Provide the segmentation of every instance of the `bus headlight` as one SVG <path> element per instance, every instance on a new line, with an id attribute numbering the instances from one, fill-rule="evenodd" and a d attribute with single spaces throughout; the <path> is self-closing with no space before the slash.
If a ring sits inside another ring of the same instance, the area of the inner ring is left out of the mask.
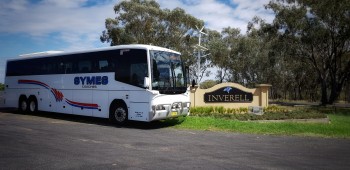
<path id="1" fill-rule="evenodd" d="M 183 102 L 185 103 L 181 103 L 183 104 L 183 108 L 189 108 L 191 104 L 190 102 Z"/>
<path id="2" fill-rule="evenodd" d="M 179 108 L 179 103 L 174 103 L 171 105 L 171 109 L 175 109 Z M 180 107 L 181 109 L 181 106 Z"/>
<path id="3" fill-rule="evenodd" d="M 157 105 L 153 105 L 152 108 L 152 109 L 155 115 L 156 111 L 168 111 L 170 109 L 170 105 L 166 104 L 161 104 Z"/>
<path id="4" fill-rule="evenodd" d="M 154 110 L 166 110 L 164 106 L 165 105 L 156 105 L 152 107 L 154 107 L 153 111 Z"/>

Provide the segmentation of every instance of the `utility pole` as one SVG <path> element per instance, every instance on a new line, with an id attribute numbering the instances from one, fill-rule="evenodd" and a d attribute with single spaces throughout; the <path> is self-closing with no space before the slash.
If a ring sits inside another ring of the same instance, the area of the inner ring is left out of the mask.
<path id="1" fill-rule="evenodd" d="M 203 56 L 201 56 L 201 52 L 203 51 L 203 52 L 208 50 L 208 49 L 202 46 L 201 45 L 201 40 L 202 34 L 207 35 L 207 34 L 203 32 L 204 26 L 200 29 L 196 26 L 196 27 L 198 31 L 198 44 L 194 47 L 196 48 L 198 53 L 197 56 L 197 64 L 198 70 L 196 74 L 197 74 L 197 80 L 196 82 L 199 87 L 199 79 L 200 67 L 200 63 L 201 57 L 203 57 L 207 55 L 210 55 L 208 54 L 207 54 Z"/>

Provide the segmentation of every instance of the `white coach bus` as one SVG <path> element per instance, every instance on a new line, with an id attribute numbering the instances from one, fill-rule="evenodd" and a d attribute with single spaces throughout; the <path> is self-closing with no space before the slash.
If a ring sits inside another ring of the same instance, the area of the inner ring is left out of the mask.
<path id="1" fill-rule="evenodd" d="M 5 106 L 10 107 L 15 107 L 22 112 L 28 112 L 43 111 L 63 113 L 97 117 L 108 118 L 114 122 L 121 124 L 128 120 L 144 121 L 148 122 L 163 119 L 189 115 L 190 101 L 186 77 L 183 64 L 179 53 L 175 51 L 155 46 L 145 45 L 121 45 L 118 46 L 78 52 L 44 53 L 36 53 L 25 55 L 17 59 L 12 59 L 7 61 L 5 84 Z"/>

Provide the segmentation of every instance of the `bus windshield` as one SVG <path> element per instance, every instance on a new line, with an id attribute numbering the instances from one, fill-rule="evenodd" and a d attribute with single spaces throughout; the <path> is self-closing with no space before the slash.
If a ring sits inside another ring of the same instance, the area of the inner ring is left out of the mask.
<path id="1" fill-rule="evenodd" d="M 186 90 L 186 83 L 183 66 L 180 55 L 175 53 L 160 51 L 151 50 L 150 52 L 152 69 L 152 89 L 155 90 L 159 90 L 161 94 L 175 94 L 184 93 Z"/>

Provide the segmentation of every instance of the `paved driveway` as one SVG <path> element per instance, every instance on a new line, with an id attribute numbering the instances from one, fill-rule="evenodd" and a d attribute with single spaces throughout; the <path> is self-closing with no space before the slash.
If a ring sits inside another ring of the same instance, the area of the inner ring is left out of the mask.
<path id="1" fill-rule="evenodd" d="M 277 136 L 251 135 L 233 133 L 185 130 L 177 130 L 170 127 L 163 127 L 161 123 L 135 123 L 126 127 L 116 127 L 110 124 L 107 120 L 77 116 L 49 113 L 40 113 L 36 115 L 28 115 L 16 114 L 12 112 L 2 111 L 0 115 L 0 169 L 202 169 L 315 169 L 346 169 L 350 167 L 350 140 Z"/>

